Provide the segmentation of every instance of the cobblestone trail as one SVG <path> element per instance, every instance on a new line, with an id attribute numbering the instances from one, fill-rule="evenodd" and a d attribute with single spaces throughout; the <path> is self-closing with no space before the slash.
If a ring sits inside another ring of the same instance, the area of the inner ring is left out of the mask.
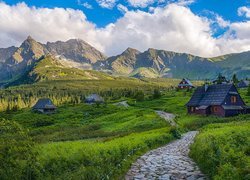
<path id="1" fill-rule="evenodd" d="M 192 131 L 183 135 L 181 139 L 175 141 L 165 146 L 151 151 L 142 156 L 132 165 L 125 178 L 127 180 L 148 180 L 152 179 L 163 180 L 202 180 L 206 178 L 201 172 L 198 167 L 188 156 L 189 148 L 198 132 L 196 131 Z"/>

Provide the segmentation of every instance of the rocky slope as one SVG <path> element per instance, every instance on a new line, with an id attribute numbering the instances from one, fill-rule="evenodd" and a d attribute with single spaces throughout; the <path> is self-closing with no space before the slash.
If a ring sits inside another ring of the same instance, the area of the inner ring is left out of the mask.
<path id="1" fill-rule="evenodd" d="M 109 70 L 117 74 L 133 76 L 134 77 L 140 77 L 144 76 L 149 77 L 169 77 L 180 78 L 187 77 L 193 79 L 212 79 L 217 76 L 221 72 L 230 78 L 235 73 L 240 78 L 250 77 L 250 51 L 242 53 L 237 54 L 233 54 L 212 58 L 204 58 L 183 53 L 178 53 L 161 50 L 157 50 L 151 48 L 144 52 L 140 52 L 134 49 L 129 48 L 120 55 L 111 57 L 107 59 L 106 63 L 99 63 L 95 64 L 95 68 L 99 70 Z"/>
<path id="2" fill-rule="evenodd" d="M 50 53 L 55 56 L 59 56 L 63 59 L 65 59 L 77 62 L 83 63 L 87 63 L 91 64 L 95 63 L 100 60 L 105 60 L 106 58 L 106 56 L 99 51 L 82 40 L 76 39 L 72 39 L 65 42 L 59 41 L 52 43 L 48 42 L 45 46 Z"/>
<path id="3" fill-rule="evenodd" d="M 4 49 L 4 48 L 0 49 L 0 81 L 6 81 L 18 79 L 21 76 L 26 72 L 30 70 L 39 59 L 44 58 L 44 56 L 51 55 L 60 60 L 65 64 L 69 66 L 83 68 L 85 64 L 90 65 L 98 61 L 102 61 L 106 59 L 105 55 L 100 52 L 85 42 L 81 40 L 72 39 L 66 42 L 59 41 L 54 43 L 49 43 L 49 42 L 45 45 L 40 43 L 36 41 L 31 37 L 29 36 L 21 45 L 19 48 L 13 47 Z"/>
<path id="4" fill-rule="evenodd" d="M 181 78 L 186 77 L 192 79 L 213 79 L 221 72 L 226 76 L 231 78 L 234 73 L 240 78 L 250 77 L 250 51 L 248 52 L 233 54 L 212 58 L 204 58 L 183 53 L 178 53 L 162 50 L 153 49 L 151 48 L 144 52 L 131 48 L 126 49 L 122 54 L 108 58 L 98 50 L 82 40 L 76 39 L 72 39 L 65 42 L 60 41 L 44 44 L 42 44 L 36 41 L 29 36 L 21 45 L 19 48 L 13 47 L 0 49 L 0 82 L 8 81 L 12 81 L 17 79 L 32 68 L 36 62 L 48 55 L 52 56 L 60 61 L 63 66 L 71 68 L 86 69 L 91 69 L 108 72 L 112 74 L 124 76 L 130 76 L 139 78 L 146 77 L 154 78 L 159 77 L 168 77 Z"/>

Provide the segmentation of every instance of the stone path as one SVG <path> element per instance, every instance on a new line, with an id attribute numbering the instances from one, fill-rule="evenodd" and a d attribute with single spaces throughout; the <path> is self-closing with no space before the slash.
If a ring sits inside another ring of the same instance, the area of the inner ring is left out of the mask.
<path id="1" fill-rule="evenodd" d="M 188 156 L 190 146 L 193 142 L 194 138 L 198 132 L 196 131 L 192 131 L 183 135 L 181 139 L 175 141 L 165 146 L 151 151 L 142 156 L 133 164 L 131 168 L 126 175 L 125 180 L 149 180 L 153 179 L 162 180 L 202 180 L 206 178 L 200 171 L 196 164 Z"/>
<path id="2" fill-rule="evenodd" d="M 175 115 L 173 115 L 173 114 L 162 111 L 156 111 L 156 112 L 159 116 L 163 118 L 168 122 L 169 122 L 171 126 L 176 126 L 176 122 L 174 121 Z"/>

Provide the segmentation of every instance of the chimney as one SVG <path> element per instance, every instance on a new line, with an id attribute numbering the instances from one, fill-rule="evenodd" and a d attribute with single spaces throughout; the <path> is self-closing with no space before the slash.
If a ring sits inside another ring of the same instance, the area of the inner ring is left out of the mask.
<path id="1" fill-rule="evenodd" d="M 208 85 L 206 82 L 204 86 L 205 88 L 205 93 L 208 89 L 209 85 Z"/>

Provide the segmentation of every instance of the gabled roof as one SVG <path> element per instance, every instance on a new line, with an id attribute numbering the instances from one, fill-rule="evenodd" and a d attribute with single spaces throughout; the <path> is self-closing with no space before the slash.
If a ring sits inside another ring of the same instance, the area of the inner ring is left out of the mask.
<path id="1" fill-rule="evenodd" d="M 193 86 L 193 85 L 189 79 L 185 78 L 183 78 L 181 82 L 179 84 L 178 86 Z M 183 80 L 184 82 L 185 80 L 186 84 L 180 84 Z"/>
<path id="2" fill-rule="evenodd" d="M 189 106 L 197 106 L 206 105 L 204 106 L 213 105 L 221 105 L 224 101 L 226 97 L 233 85 L 234 84 L 214 84 L 216 85 L 212 85 L 208 86 L 208 88 L 206 92 L 204 86 L 200 87 L 197 88 L 189 102 L 186 104 Z"/>
<path id="3" fill-rule="evenodd" d="M 33 109 L 55 109 L 56 107 L 53 103 L 49 98 L 42 98 L 44 99 L 39 99 L 35 105 L 34 104 Z"/>

